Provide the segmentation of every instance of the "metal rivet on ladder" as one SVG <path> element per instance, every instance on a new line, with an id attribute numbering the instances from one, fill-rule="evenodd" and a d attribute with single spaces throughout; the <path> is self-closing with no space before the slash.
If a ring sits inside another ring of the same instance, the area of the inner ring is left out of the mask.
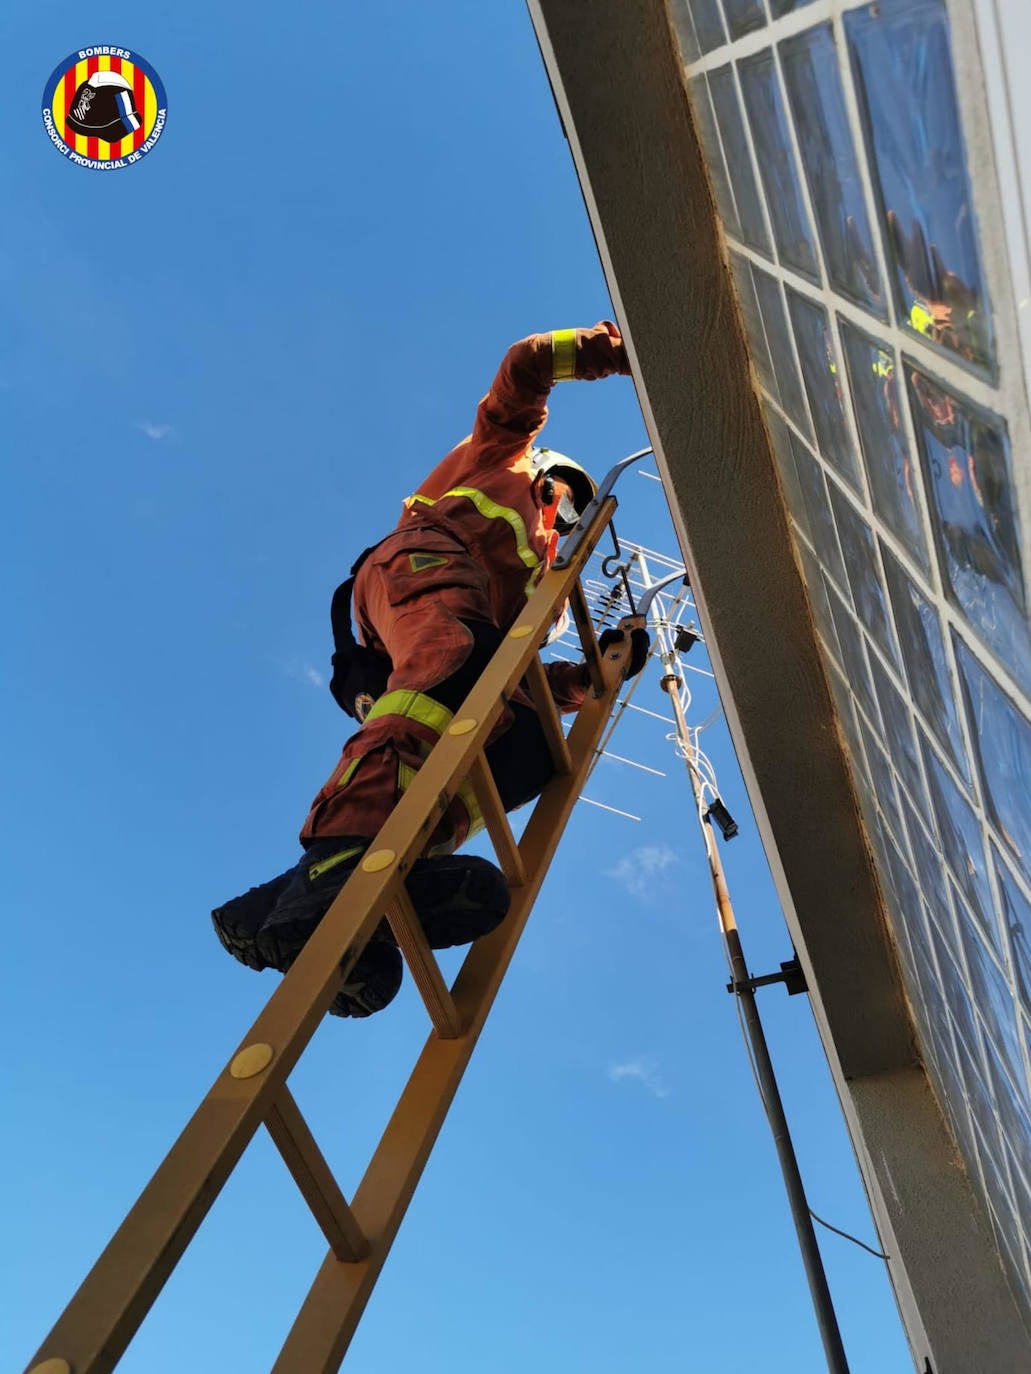
<path id="1" fill-rule="evenodd" d="M 274 1057 L 273 1046 L 259 1042 L 246 1047 L 237 1054 L 232 1061 L 229 1069 L 231 1076 L 237 1079 L 246 1079 L 254 1076 L 263 1071 Z"/>
<path id="2" fill-rule="evenodd" d="M 532 633 L 533 629 L 532 625 L 521 624 L 514 627 L 509 633 L 509 637 L 517 639 L 523 638 Z"/>
<path id="3" fill-rule="evenodd" d="M 29 1369 L 28 1374 L 73 1374 L 72 1366 L 68 1361 L 62 1358 L 56 1357 L 45 1360 Z"/>
<path id="4" fill-rule="evenodd" d="M 475 719 L 469 718 L 463 718 L 452 723 L 448 728 L 448 734 L 458 736 L 468 734 L 476 728 L 478 723 Z"/>
<path id="5" fill-rule="evenodd" d="M 396 852 L 388 848 L 384 848 L 372 852 L 363 859 L 361 866 L 362 870 L 371 873 L 379 872 L 390 866 L 396 860 Z"/>

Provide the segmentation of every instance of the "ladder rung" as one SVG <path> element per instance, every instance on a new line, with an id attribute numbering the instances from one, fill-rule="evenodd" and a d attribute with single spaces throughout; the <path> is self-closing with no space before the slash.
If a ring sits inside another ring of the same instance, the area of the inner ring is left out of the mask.
<path id="1" fill-rule="evenodd" d="M 386 914 L 392 931 L 425 1004 L 437 1034 L 445 1040 L 460 1037 L 463 1028 L 461 1018 L 425 935 L 407 890 L 399 877 L 386 906 Z"/>
<path id="2" fill-rule="evenodd" d="M 581 584 L 578 580 L 571 589 L 569 600 L 574 619 L 580 638 L 592 685 L 596 692 L 601 691 L 603 680 L 601 666 L 601 655 L 589 607 Z"/>
<path id="3" fill-rule="evenodd" d="M 482 754 L 477 756 L 470 771 L 469 778 L 504 875 L 510 886 L 521 886 L 525 880 L 525 867 L 491 771 Z"/>
<path id="4" fill-rule="evenodd" d="M 265 1118 L 265 1126 L 324 1234 L 336 1259 L 345 1262 L 357 1262 L 367 1257 L 369 1245 L 289 1089 L 284 1085 Z"/>
<path id="5" fill-rule="evenodd" d="M 570 756 L 559 714 L 554 702 L 544 667 L 539 657 L 535 657 L 528 665 L 526 677 L 529 688 L 557 773 L 568 774 L 571 766 Z"/>
<path id="6" fill-rule="evenodd" d="M 373 1244 L 367 1266 L 342 1266 L 326 1258 L 278 1357 L 271 1374 L 326 1373 L 337 1369 L 374 1286 L 377 1274 L 416 1186 L 506 970 L 586 775 L 615 693 L 614 683 L 604 699 L 586 701 L 569 736 L 573 766 L 570 776 L 551 779 L 529 818 L 522 843 L 527 867 L 527 883 L 513 894 L 512 908 L 505 922 L 473 945 L 455 982 L 455 998 L 467 1016 L 467 1029 L 460 1041 L 444 1042 L 430 1035 L 354 1198 L 354 1208 Z"/>
<path id="7" fill-rule="evenodd" d="M 597 644 L 587 638 L 587 652 L 602 675 L 580 709 L 566 746 L 536 650 L 566 598 L 583 607 L 575 582 L 616 507 L 606 486 L 603 499 L 593 503 L 583 528 L 542 580 L 463 704 L 462 715 L 445 732 L 379 832 L 374 849 L 362 860 L 190 1120 L 35 1355 L 35 1362 L 73 1368 L 76 1374 L 110 1374 L 257 1130 L 266 1123 L 313 1209 L 333 1243 L 356 1253 L 366 1237 L 369 1251 L 362 1261 L 341 1263 L 334 1248 L 313 1285 L 275 1369 L 325 1374 L 336 1369 L 380 1270 L 455 1090 L 602 733 L 630 647 L 598 659 Z M 526 881 L 514 890 L 510 917 L 471 950 L 451 992 L 446 988 L 403 883 L 403 873 L 422 851 L 455 784 L 473 769 L 507 697 L 528 674 L 557 754 L 574 762 L 548 783 L 519 843 Z M 424 1051 L 429 1072 L 415 1071 L 349 1209 L 302 1119 L 286 1093 L 286 1079 L 339 989 L 341 959 L 371 938 L 385 910 L 436 1027 Z"/>

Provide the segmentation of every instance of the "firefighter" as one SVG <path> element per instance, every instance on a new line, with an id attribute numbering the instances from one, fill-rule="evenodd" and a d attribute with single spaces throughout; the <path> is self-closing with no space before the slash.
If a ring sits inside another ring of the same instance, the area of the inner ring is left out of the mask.
<path id="1" fill-rule="evenodd" d="M 217 933 L 228 951 L 251 968 L 289 968 L 514 622 L 557 552 L 558 541 L 594 496 L 595 484 L 579 463 L 533 444 L 547 417 L 547 399 L 555 382 L 629 373 L 624 345 L 615 325 L 605 320 L 592 328 L 531 335 L 510 347 L 488 393 L 478 407 L 473 433 L 459 443 L 406 501 L 397 528 L 358 560 L 353 583 L 354 612 L 363 646 L 384 664 L 383 688 L 351 712 L 363 720 L 314 801 L 299 835 L 305 853 L 296 867 L 212 912 Z M 509 892 L 501 871 L 485 859 L 454 854 L 481 822 L 468 784 L 454 798 L 405 881 L 431 948 L 469 943 L 495 928 L 508 912 Z M 552 774 L 552 761 L 535 711 L 526 693 L 516 690 L 488 740 L 487 758 L 507 811 L 536 796 Z M 365 1016 L 386 1006 L 400 987 L 403 963 L 385 921 L 378 928 L 330 1009 L 336 1015 Z M 547 664 L 552 697 L 564 711 L 578 708 L 588 684 L 583 664 Z M 636 631 L 629 672 L 639 671 L 647 654 L 647 635 Z"/>

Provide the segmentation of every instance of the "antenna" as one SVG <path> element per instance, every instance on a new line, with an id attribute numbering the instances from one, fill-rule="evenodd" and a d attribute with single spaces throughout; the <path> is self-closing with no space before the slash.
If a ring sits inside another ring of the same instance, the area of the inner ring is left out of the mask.
<path id="1" fill-rule="evenodd" d="M 772 1132 L 830 1374 L 848 1374 L 848 1365 L 809 1207 L 755 997 L 756 988 L 781 981 L 791 996 L 808 989 L 797 956 L 781 964 L 779 973 L 750 977 L 713 829 L 719 830 L 725 843 L 739 834 L 739 827 L 720 796 L 713 766 L 700 747 L 699 736 L 722 712 L 718 709 L 697 727 L 688 724 L 692 699 L 688 673 L 714 674 L 683 659 L 705 638 L 694 619 L 684 624 L 686 613 L 695 610 L 685 566 L 639 544 L 619 540 L 610 524 L 617 552 L 601 560 L 601 582 L 585 574 L 583 586 L 598 631 L 627 612 L 645 617 L 653 638 L 648 661 L 657 660 L 662 670 L 660 685 L 667 695 L 672 713 L 672 733 L 667 736 L 686 768 L 702 834 L 730 976 L 727 989 L 735 998 L 759 1092 Z M 644 670 L 626 687 L 597 750 L 588 779 L 602 756 L 645 768 L 606 749 L 626 710 L 641 710 L 631 700 L 645 675 Z"/>

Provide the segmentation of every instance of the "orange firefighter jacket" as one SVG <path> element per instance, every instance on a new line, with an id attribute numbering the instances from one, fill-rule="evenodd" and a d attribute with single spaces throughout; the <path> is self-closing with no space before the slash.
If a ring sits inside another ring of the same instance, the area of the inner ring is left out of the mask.
<path id="1" fill-rule="evenodd" d="M 555 556 L 559 535 L 546 524 L 541 501 L 541 486 L 529 451 L 547 419 L 547 399 L 554 383 L 566 380 L 593 380 L 629 371 L 624 345 L 615 324 L 604 320 L 590 329 L 563 330 L 532 335 L 510 346 L 487 395 L 480 402 L 473 431 L 450 452 L 404 504 L 399 531 L 425 523 L 454 534 L 490 574 L 492 607 L 498 626 L 505 630 L 513 624 L 533 589 Z"/>

